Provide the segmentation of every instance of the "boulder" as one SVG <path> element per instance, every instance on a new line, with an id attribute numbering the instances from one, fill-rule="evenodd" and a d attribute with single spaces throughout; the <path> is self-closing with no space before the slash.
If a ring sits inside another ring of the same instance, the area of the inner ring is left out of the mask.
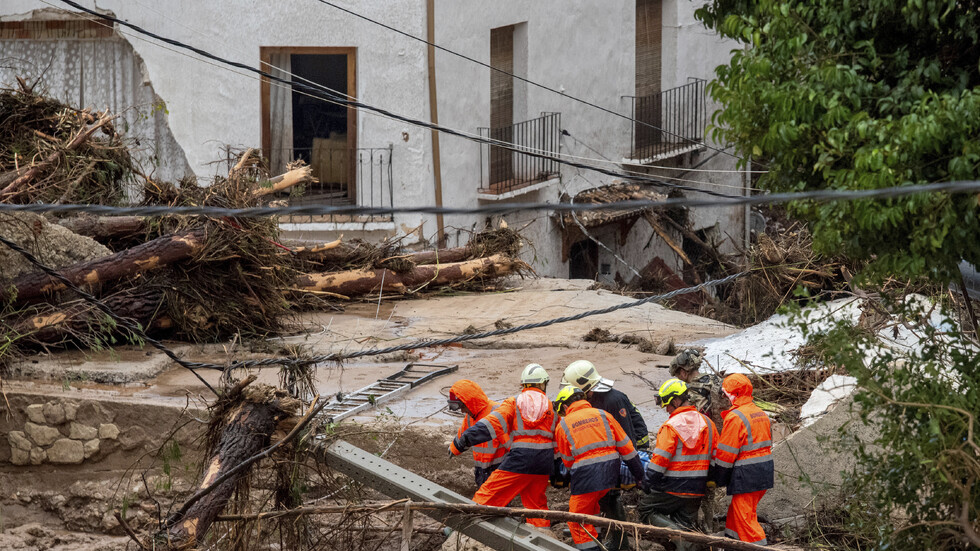
<path id="1" fill-rule="evenodd" d="M 29 451 L 32 446 L 31 442 L 27 438 L 23 431 L 11 431 L 8 435 L 8 441 L 11 447 L 11 448 L 25 451 Z"/>
<path id="2" fill-rule="evenodd" d="M 120 432 L 118 427 L 114 424 L 108 423 L 110 424 L 100 424 L 98 430 L 98 437 L 101 439 L 107 439 L 114 440 L 118 438 Z"/>
<path id="3" fill-rule="evenodd" d="M 57 428 L 36 424 L 28 421 L 25 425 L 25 432 L 35 444 L 42 446 L 46 446 L 50 445 L 60 438 L 61 434 Z"/>
<path id="4" fill-rule="evenodd" d="M 45 419 L 43 413 L 43 404 L 32 404 L 27 406 L 26 411 L 27 416 L 28 420 L 36 424 L 45 424 Z"/>
<path id="5" fill-rule="evenodd" d="M 94 455 L 98 453 L 100 449 L 100 441 L 98 438 L 94 438 L 83 443 L 84 458 L 87 459 Z"/>
<path id="6" fill-rule="evenodd" d="M 83 462 L 85 458 L 85 450 L 82 442 L 65 438 L 56 441 L 47 452 L 48 459 L 51 463 L 64 464 L 79 464 Z"/>
<path id="7" fill-rule="evenodd" d="M 62 226 L 50 223 L 40 214 L 26 213 L 0 213 L 0 232 L 9 239 L 23 246 L 37 257 L 41 263 L 54 268 L 59 268 L 109 255 L 111 251 L 91 238 L 78 235 Z M 8 281 L 20 275 L 36 271 L 33 265 L 16 252 L 4 247 L 0 247 L 0 279 Z"/>
<path id="8" fill-rule="evenodd" d="M 47 458 L 46 452 L 43 448 L 35 447 L 30 450 L 30 457 L 29 457 L 31 465 L 39 465 L 45 462 Z"/>
<path id="9" fill-rule="evenodd" d="M 47 423 L 53 425 L 57 425 L 65 422 L 66 420 L 65 411 L 63 405 L 57 402 L 49 402 L 43 405 L 43 411 L 44 417 Z"/>
<path id="10" fill-rule="evenodd" d="M 758 505 L 758 514 L 772 520 L 776 520 L 801 515 L 837 501 L 844 474 L 856 465 L 854 443 L 843 445 L 839 430 L 846 426 L 847 436 L 870 446 L 877 435 L 874 424 L 864 424 L 860 418 L 852 396 L 840 400 L 832 410 L 815 421 L 812 425 L 802 428 L 774 446 L 772 452 L 775 469 L 775 487 L 767 492 Z"/>
<path id="11" fill-rule="evenodd" d="M 82 440 L 87 441 L 98 437 L 98 430 L 94 427 L 89 426 L 76 422 L 72 422 L 70 426 L 69 438 L 76 440 Z"/>
<path id="12" fill-rule="evenodd" d="M 30 452 L 22 450 L 15 448 L 11 448 L 11 463 L 15 465 L 28 465 L 30 457 Z"/>

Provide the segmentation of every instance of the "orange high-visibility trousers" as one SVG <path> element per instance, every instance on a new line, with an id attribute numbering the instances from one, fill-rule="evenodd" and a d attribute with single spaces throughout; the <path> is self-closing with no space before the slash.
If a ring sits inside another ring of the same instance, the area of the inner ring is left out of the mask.
<path id="1" fill-rule="evenodd" d="M 727 515 L 725 532 L 727 536 L 746 542 L 767 545 L 766 535 L 757 519 L 757 505 L 767 490 L 762 490 L 754 492 L 733 495 Z"/>
<path id="2" fill-rule="evenodd" d="M 549 483 L 549 475 L 541 475 L 521 474 L 497 469 L 490 476 L 480 487 L 473 498 L 474 502 L 485 505 L 506 507 L 519 494 L 524 508 L 532 509 L 547 510 L 548 506 L 545 492 Z M 550 521 L 542 519 L 532 519 L 528 518 L 527 523 L 537 527 L 546 528 L 550 526 Z"/>
<path id="3" fill-rule="evenodd" d="M 569 502 L 569 512 L 593 515 L 598 515 L 600 511 L 599 500 L 609 492 L 609 489 L 597 491 L 583 494 L 571 495 Z M 568 524 L 576 549 L 598 549 L 598 535 L 594 526 L 590 524 L 586 524 L 582 525 L 577 523 L 569 522 Z"/>

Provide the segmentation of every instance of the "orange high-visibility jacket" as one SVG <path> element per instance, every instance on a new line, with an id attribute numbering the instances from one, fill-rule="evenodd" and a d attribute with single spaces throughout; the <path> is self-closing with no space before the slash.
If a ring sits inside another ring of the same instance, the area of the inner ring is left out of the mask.
<path id="1" fill-rule="evenodd" d="M 499 404 L 488 399 L 482 388 L 476 383 L 465 379 L 456 382 L 451 388 L 451 392 L 465 405 L 470 414 L 466 414 L 463 421 L 458 430 L 456 437 L 459 438 L 466 430 L 491 413 Z M 475 463 L 475 474 L 478 482 L 485 480 L 492 470 L 502 462 L 507 450 L 506 444 L 508 440 L 507 434 L 499 437 L 473 446 L 472 452 Z M 451 444 L 451 449 L 454 454 L 459 455 L 460 451 Z"/>
<path id="2" fill-rule="evenodd" d="M 634 475 L 639 479 L 643 476 L 642 464 L 629 437 L 621 426 L 609 413 L 593 407 L 584 399 L 568 405 L 566 414 L 555 432 L 555 440 L 559 456 L 570 471 L 571 480 L 570 489 L 572 496 L 610 489 L 618 485 L 621 460 L 626 461 Z"/>
<path id="3" fill-rule="evenodd" d="M 671 413 L 669 418 L 659 429 L 650 460 L 646 468 L 646 485 L 651 489 L 682 497 L 699 497 L 705 495 L 709 474 L 710 463 L 719 435 L 715 425 L 708 417 L 698 411 L 694 405 L 678 407 Z"/>
<path id="4" fill-rule="evenodd" d="M 554 431 L 557 417 L 554 412 L 551 404 L 544 392 L 537 388 L 529 387 L 523 389 L 518 396 L 508 398 L 489 414 L 464 432 L 457 440 L 456 448 L 465 448 L 505 436 L 509 437 L 507 444 L 508 451 L 498 470 L 521 474 L 550 475 L 553 471 L 555 455 Z"/>
<path id="5" fill-rule="evenodd" d="M 774 485 L 774 466 L 771 454 L 772 439 L 770 421 L 766 413 L 752 402 L 752 384 L 744 375 L 736 374 L 726 378 L 723 384 L 723 390 L 732 398 L 733 408 L 723 413 L 724 421 L 722 432 L 712 463 L 713 469 L 712 477 L 719 486 L 727 486 L 728 495 L 748 493 L 771 489 Z"/>

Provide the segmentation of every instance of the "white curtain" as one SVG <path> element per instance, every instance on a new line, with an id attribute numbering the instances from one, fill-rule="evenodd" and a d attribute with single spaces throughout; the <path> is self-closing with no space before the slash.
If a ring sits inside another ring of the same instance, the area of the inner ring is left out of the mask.
<path id="1" fill-rule="evenodd" d="M 273 81 L 270 87 L 270 149 L 269 156 L 271 173 L 278 174 L 283 173 L 287 164 L 293 159 L 293 137 L 292 88 L 284 84 Z M 273 53 L 270 58 L 270 62 L 273 67 L 268 70 L 272 75 L 290 81 L 291 63 L 291 56 L 287 53 Z"/>
<path id="2" fill-rule="evenodd" d="M 60 39 L 22 39 L 0 40 L 0 87 L 17 88 L 16 76 L 31 82 L 39 79 L 37 90 L 79 108 L 92 107 L 97 110 L 107 109 L 121 117 L 114 124 L 116 129 L 140 141 L 134 153 L 144 170 L 160 180 L 175 181 L 194 174 L 181 147 L 171 133 L 164 101 L 155 93 L 142 61 L 134 52 L 129 42 L 120 38 L 94 40 L 64 38 Z"/>

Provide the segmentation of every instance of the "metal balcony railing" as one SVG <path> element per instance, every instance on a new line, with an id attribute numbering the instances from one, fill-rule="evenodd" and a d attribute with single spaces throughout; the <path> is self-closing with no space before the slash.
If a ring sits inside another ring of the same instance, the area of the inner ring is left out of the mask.
<path id="1" fill-rule="evenodd" d="M 364 207 L 391 207 L 393 203 L 393 174 L 392 161 L 393 145 L 381 148 L 319 148 L 311 158 L 308 147 L 306 151 L 293 150 L 292 154 L 299 158 L 308 159 L 319 182 L 308 187 L 303 195 L 291 198 L 290 205 L 356 205 Z M 372 220 L 392 220 L 392 215 L 371 215 Z M 332 217 L 337 221 L 341 221 L 341 217 Z M 354 170 L 349 170 L 352 162 Z"/>
<path id="2" fill-rule="evenodd" d="M 493 140 L 512 144 L 517 151 L 507 148 L 486 144 L 481 144 L 481 172 L 480 193 L 501 194 L 557 177 L 559 173 L 559 165 L 556 161 L 519 153 L 524 150 L 556 157 L 559 152 L 559 141 L 561 129 L 560 113 L 545 112 L 541 117 L 501 128 L 478 128 L 480 135 Z"/>
<path id="3" fill-rule="evenodd" d="M 699 147 L 703 144 L 707 117 L 705 90 L 706 80 L 696 79 L 691 83 L 643 97 L 627 96 L 632 100 L 631 115 L 633 119 L 630 159 L 651 162 L 667 158 Z"/>

